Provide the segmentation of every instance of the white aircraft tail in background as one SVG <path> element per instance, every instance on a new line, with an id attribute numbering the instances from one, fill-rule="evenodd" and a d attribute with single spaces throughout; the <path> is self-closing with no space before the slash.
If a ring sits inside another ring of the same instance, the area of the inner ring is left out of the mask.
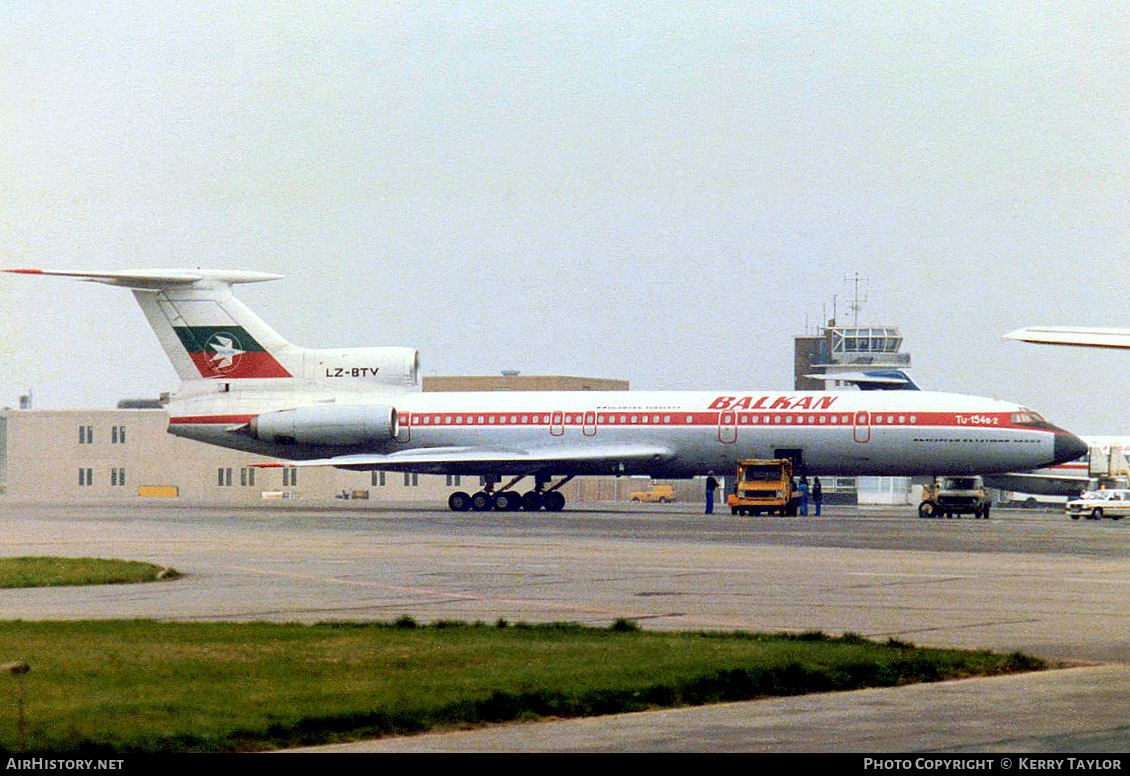
<path id="1" fill-rule="evenodd" d="M 1037 344 L 1051 344 L 1083 347 L 1130 348 L 1130 329 L 1071 327 L 1041 327 L 1021 328 L 1004 336 L 1009 339 Z"/>

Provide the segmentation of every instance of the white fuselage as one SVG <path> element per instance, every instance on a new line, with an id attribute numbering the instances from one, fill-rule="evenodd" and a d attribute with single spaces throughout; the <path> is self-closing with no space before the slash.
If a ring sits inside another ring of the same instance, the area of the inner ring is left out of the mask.
<path id="1" fill-rule="evenodd" d="M 1076 438 L 1044 422 L 1030 423 L 1031 413 L 1016 404 L 962 395 L 920 391 L 770 392 L 418 392 L 345 396 L 317 403 L 392 404 L 399 418 L 396 436 L 360 444 L 270 444 L 240 433 L 256 414 L 303 405 L 301 397 L 255 392 L 254 399 L 208 392 L 183 403 L 170 404 L 172 434 L 291 460 L 302 460 L 361 453 L 387 454 L 432 448 L 580 450 L 603 445 L 646 443 L 663 451 L 650 460 L 588 461 L 550 466 L 555 474 L 617 473 L 685 477 L 728 468 L 740 458 L 798 457 L 805 470 L 828 475 L 882 475 L 903 476 L 1009 472 L 1049 465 L 1063 456 L 1063 444 Z M 429 470 L 452 473 L 530 473 L 523 462 L 490 466 L 453 461 Z"/>

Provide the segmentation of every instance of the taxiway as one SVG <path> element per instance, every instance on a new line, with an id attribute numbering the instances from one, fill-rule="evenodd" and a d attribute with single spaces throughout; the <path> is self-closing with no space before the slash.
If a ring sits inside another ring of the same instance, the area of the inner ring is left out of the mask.
<path id="1" fill-rule="evenodd" d="M 586 507 L 557 514 L 470 514 L 392 504 L 360 511 L 307 505 L 254 509 L 87 505 L 64 507 L 0 503 L 0 554 L 124 557 L 172 566 L 185 576 L 169 584 L 8 591 L 0 601 L 0 617 L 8 619 L 124 618 L 299 621 L 396 619 L 533 622 L 568 621 L 601 626 L 626 617 L 646 628 L 850 632 L 873 638 L 892 637 L 920 644 L 1025 652 L 1052 659 L 1103 663 L 1074 673 L 1093 687 L 1065 689 L 1062 703 L 1075 709 L 1071 730 L 1010 729 L 1008 740 L 1081 740 L 1080 735 L 1106 734 L 1115 748 L 1130 743 L 1130 734 L 1111 721 L 1130 704 L 1106 697 L 1130 689 L 1130 606 L 1130 522 L 1070 522 L 1059 512 L 997 510 L 992 520 L 919 520 L 910 509 L 827 509 L 821 518 L 705 517 L 687 505 Z M 811 705 L 850 703 L 849 695 L 741 704 L 743 719 L 721 749 L 761 748 L 758 722 L 771 712 L 828 723 Z M 969 702 L 969 692 L 926 688 L 873 692 L 890 709 L 895 697 L 913 698 L 913 708 Z M 985 739 L 968 731 L 947 742 L 911 736 L 895 748 L 987 746 Z M 707 738 L 693 730 L 661 737 L 672 750 L 704 748 Z M 587 733 L 639 725 L 608 720 L 555 724 Z M 1098 729 L 1082 716 L 1088 690 L 1105 711 Z M 547 738 L 542 744 L 498 743 L 501 748 L 589 748 Z M 670 712 L 683 720 L 722 713 L 716 709 Z M 654 749 L 643 737 L 623 739 L 620 749 Z M 459 738 L 429 737 L 402 744 L 410 749 L 433 739 L 468 742 L 473 734 Z M 1004 679 L 993 685 L 1014 693 L 1014 683 L 1034 680 Z M 860 732 L 855 743 L 888 748 Z M 985 735 L 1003 731 L 983 714 Z M 766 739 L 783 743 L 793 739 L 779 731 Z M 619 748 L 615 742 L 602 740 L 591 748 Z M 838 741 L 841 750 L 860 748 Z"/>

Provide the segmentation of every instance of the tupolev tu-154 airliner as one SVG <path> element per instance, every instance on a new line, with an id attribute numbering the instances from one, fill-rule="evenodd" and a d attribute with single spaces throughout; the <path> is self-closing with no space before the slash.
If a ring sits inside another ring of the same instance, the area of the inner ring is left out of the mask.
<path id="1" fill-rule="evenodd" d="M 766 391 L 751 389 L 663 392 L 651 391 L 421 392 L 418 351 L 401 347 L 307 349 L 290 344 L 232 294 L 234 284 L 275 280 L 282 276 L 248 271 L 148 269 L 97 272 L 12 269 L 7 272 L 68 277 L 131 289 L 182 382 L 167 404 L 173 435 L 286 460 L 288 466 L 332 466 L 345 469 L 481 475 L 487 484 L 479 493 L 455 492 L 448 498 L 451 510 L 561 509 L 565 502 L 559 486 L 577 475 L 644 475 L 678 479 L 729 469 L 743 458 L 792 458 L 802 472 L 831 476 L 985 474 L 1036 469 L 1081 457 L 1087 446 L 1028 408 L 999 400 L 928 391 Z M 514 487 L 524 478 L 532 479 L 532 488 L 521 494 Z"/>

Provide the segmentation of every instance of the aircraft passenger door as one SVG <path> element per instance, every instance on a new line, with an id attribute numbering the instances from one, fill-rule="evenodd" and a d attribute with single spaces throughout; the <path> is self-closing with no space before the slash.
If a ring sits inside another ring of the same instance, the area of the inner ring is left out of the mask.
<path id="1" fill-rule="evenodd" d="M 396 442 L 406 443 L 411 440 L 411 413 L 406 412 L 398 416 Z"/>
<path id="2" fill-rule="evenodd" d="M 736 442 L 737 438 L 736 411 L 726 410 L 719 413 L 718 430 L 718 440 L 724 444 L 731 444 Z"/>
<path id="3" fill-rule="evenodd" d="M 870 413 L 866 411 L 860 411 L 855 413 L 854 420 L 854 440 L 859 443 L 866 443 L 870 441 L 871 433 Z"/>
<path id="4" fill-rule="evenodd" d="M 550 421 L 550 433 L 555 436 L 560 436 L 564 434 L 564 416 L 562 411 L 555 411 L 551 414 Z"/>
<path id="5" fill-rule="evenodd" d="M 584 413 L 582 430 L 585 436 L 594 436 L 597 432 L 597 416 L 595 411 L 588 411 Z"/>

